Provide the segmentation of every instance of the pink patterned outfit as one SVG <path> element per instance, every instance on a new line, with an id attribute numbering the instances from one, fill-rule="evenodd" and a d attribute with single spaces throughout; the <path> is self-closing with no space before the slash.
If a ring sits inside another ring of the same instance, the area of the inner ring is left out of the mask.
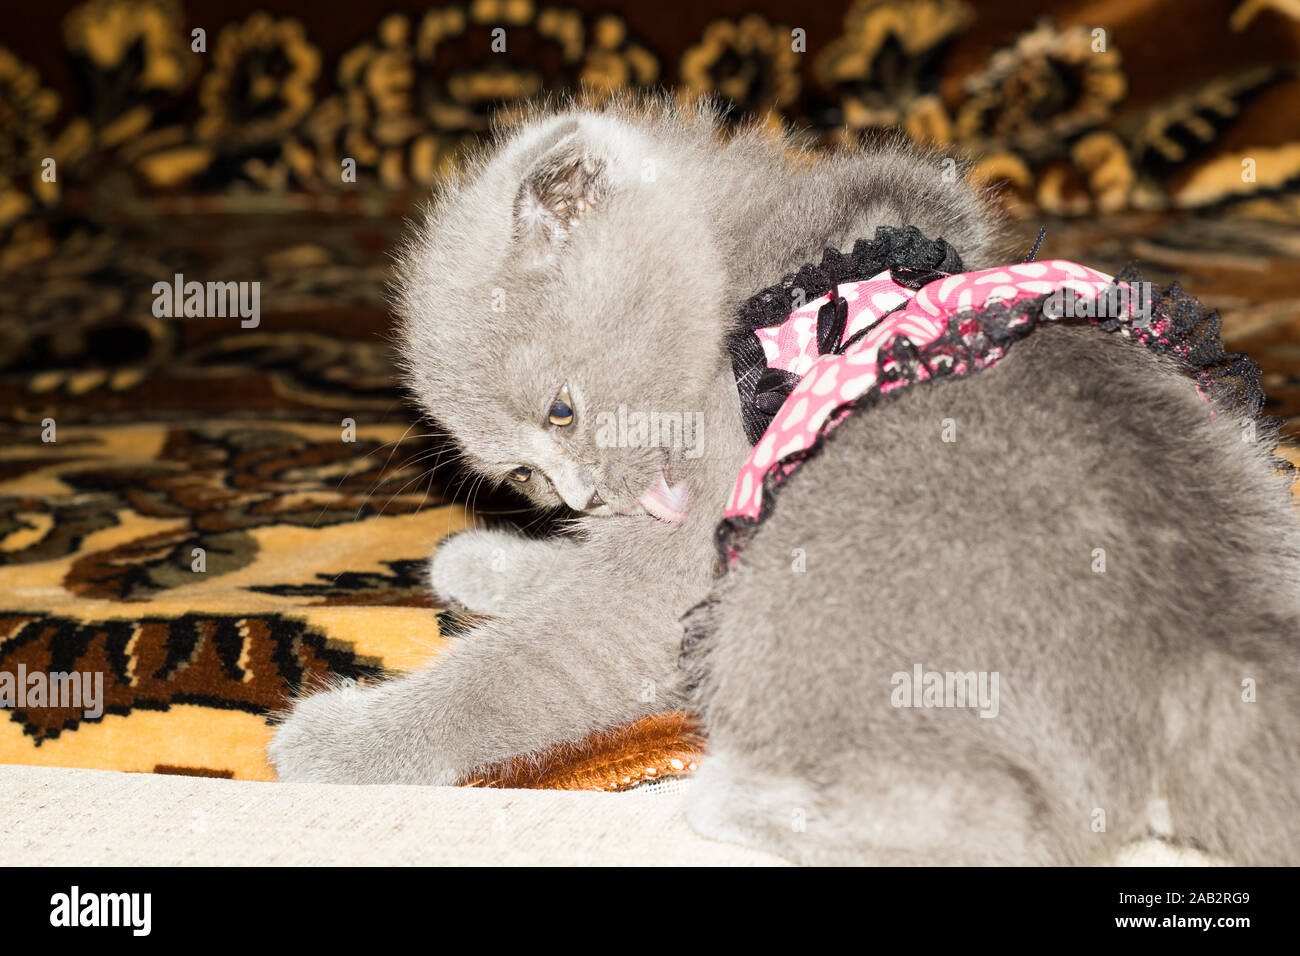
<path id="1" fill-rule="evenodd" d="M 732 350 L 747 432 L 754 447 L 739 473 L 717 537 L 725 568 L 735 561 L 742 543 L 772 508 L 776 491 L 845 417 L 898 390 L 928 381 L 977 373 L 1000 360 L 1015 342 L 1046 322 L 1087 323 L 1182 361 L 1204 397 L 1217 396 L 1253 415 L 1262 404 L 1257 366 L 1246 357 L 1221 350 L 1218 317 L 1175 286 L 1151 294 L 1151 285 L 1131 278 L 1124 281 L 1067 260 L 1028 262 L 971 272 L 962 271 L 956 253 L 941 240 L 929 241 L 911 229 L 878 231 L 875 241 L 861 240 L 850 255 L 830 251 L 820 266 L 810 266 L 751 300 L 742 313 Z M 827 291 L 803 305 L 803 294 L 820 286 Z"/>

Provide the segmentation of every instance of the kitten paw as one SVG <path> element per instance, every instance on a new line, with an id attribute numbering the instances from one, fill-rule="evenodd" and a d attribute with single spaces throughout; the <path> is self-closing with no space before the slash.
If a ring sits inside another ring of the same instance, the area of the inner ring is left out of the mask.
<path id="1" fill-rule="evenodd" d="M 430 785 L 449 785 L 457 782 L 462 774 L 447 767 L 437 768 L 427 758 L 420 761 L 418 771 L 403 755 L 403 748 L 385 742 L 386 725 L 383 704 L 375 691 L 351 682 L 300 699 L 285 720 L 276 728 L 268 749 L 268 757 L 280 782 L 304 782 L 338 784 L 418 783 Z"/>
<path id="2" fill-rule="evenodd" d="M 507 602 L 514 583 L 515 554 L 530 543 L 510 533 L 486 530 L 470 530 L 451 535 L 440 543 L 430 562 L 429 579 L 435 599 L 456 604 L 470 611 L 483 614 L 498 614 Z"/>

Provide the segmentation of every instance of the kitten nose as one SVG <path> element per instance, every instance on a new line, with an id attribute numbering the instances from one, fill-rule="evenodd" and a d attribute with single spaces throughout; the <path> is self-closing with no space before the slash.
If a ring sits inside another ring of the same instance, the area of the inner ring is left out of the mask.
<path id="1" fill-rule="evenodd" d="M 593 490 L 593 491 L 583 510 L 590 510 L 601 506 L 605 503 L 598 491 Z"/>

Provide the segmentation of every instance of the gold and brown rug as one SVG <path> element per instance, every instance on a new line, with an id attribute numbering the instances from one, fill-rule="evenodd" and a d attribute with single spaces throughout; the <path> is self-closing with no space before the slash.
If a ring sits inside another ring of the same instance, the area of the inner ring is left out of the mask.
<path id="1" fill-rule="evenodd" d="M 383 281 L 402 218 L 487 122 L 540 90 L 676 88 L 724 94 L 748 110 L 805 126 L 827 143 L 898 123 L 913 137 L 983 157 L 980 175 L 1004 183 L 1024 250 L 1046 222 L 1045 256 L 1073 259 L 1113 272 L 1135 258 L 1153 281 L 1177 279 L 1224 315 L 1226 340 L 1262 363 L 1271 412 L 1300 438 L 1300 85 L 1294 4 L 1156 0 L 1128 4 L 1045 2 L 1040 10 L 958 0 L 865 0 L 809 8 L 791 23 L 788 4 L 762 0 L 741 17 L 700 4 L 668 23 L 651 8 L 612 13 L 595 3 L 456 2 L 416 14 L 351 7 L 326 22 L 305 2 L 223 22 L 208 3 L 200 19 L 175 0 L 93 0 L 32 9 L 29 29 L 0 45 L 0 672 L 101 674 L 103 715 L 29 701 L 0 714 L 0 761 L 268 780 L 268 718 L 301 683 L 334 674 L 366 680 L 429 661 L 461 625 L 428 600 L 422 570 L 437 540 L 476 521 L 516 521 L 520 499 L 475 497 L 442 467 L 446 443 L 419 423 L 395 382 Z M 493 767 L 475 785 L 618 788 L 689 771 L 703 744 L 688 716 L 673 712 L 555 748 L 548 760 Z M 187 280 L 260 283 L 260 323 L 243 329 L 237 317 L 157 317 L 154 286 L 180 274 Z M 509 26 L 512 56 L 495 59 L 478 48 L 498 22 Z M 792 50 L 793 29 L 803 29 L 807 55 Z"/>
<path id="2" fill-rule="evenodd" d="M 52 442 L 31 441 L 34 429 L 10 431 L 0 461 L 0 540 L 5 564 L 0 612 L 0 669 L 12 674 L 99 674 L 98 717 L 85 719 L 85 706 L 56 707 L 51 699 L 14 707 L 0 726 L 0 761 L 271 780 L 265 756 L 269 713 L 282 706 L 290 689 L 334 675 L 372 680 L 387 671 L 426 663 L 442 644 L 439 615 L 425 594 L 423 569 L 432 542 L 469 524 L 463 506 L 429 502 L 429 489 L 410 490 L 419 472 L 384 465 L 403 429 L 393 426 L 365 426 L 351 443 L 340 440 L 340 429 L 312 423 L 190 422 L 138 425 L 64 426 Z M 545 762 L 501 766 L 475 781 L 475 785 L 613 788 L 688 769 L 699 747 L 688 718 L 671 713 L 558 749 Z"/>

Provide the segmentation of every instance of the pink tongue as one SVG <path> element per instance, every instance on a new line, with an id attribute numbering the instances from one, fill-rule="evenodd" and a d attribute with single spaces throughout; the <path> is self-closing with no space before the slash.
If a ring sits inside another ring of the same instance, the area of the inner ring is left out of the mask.
<path id="1" fill-rule="evenodd" d="M 678 522 L 685 518 L 689 510 L 689 491 L 684 481 L 669 487 L 662 471 L 656 481 L 640 498 L 639 502 L 646 512 L 658 519 L 667 522 Z"/>

